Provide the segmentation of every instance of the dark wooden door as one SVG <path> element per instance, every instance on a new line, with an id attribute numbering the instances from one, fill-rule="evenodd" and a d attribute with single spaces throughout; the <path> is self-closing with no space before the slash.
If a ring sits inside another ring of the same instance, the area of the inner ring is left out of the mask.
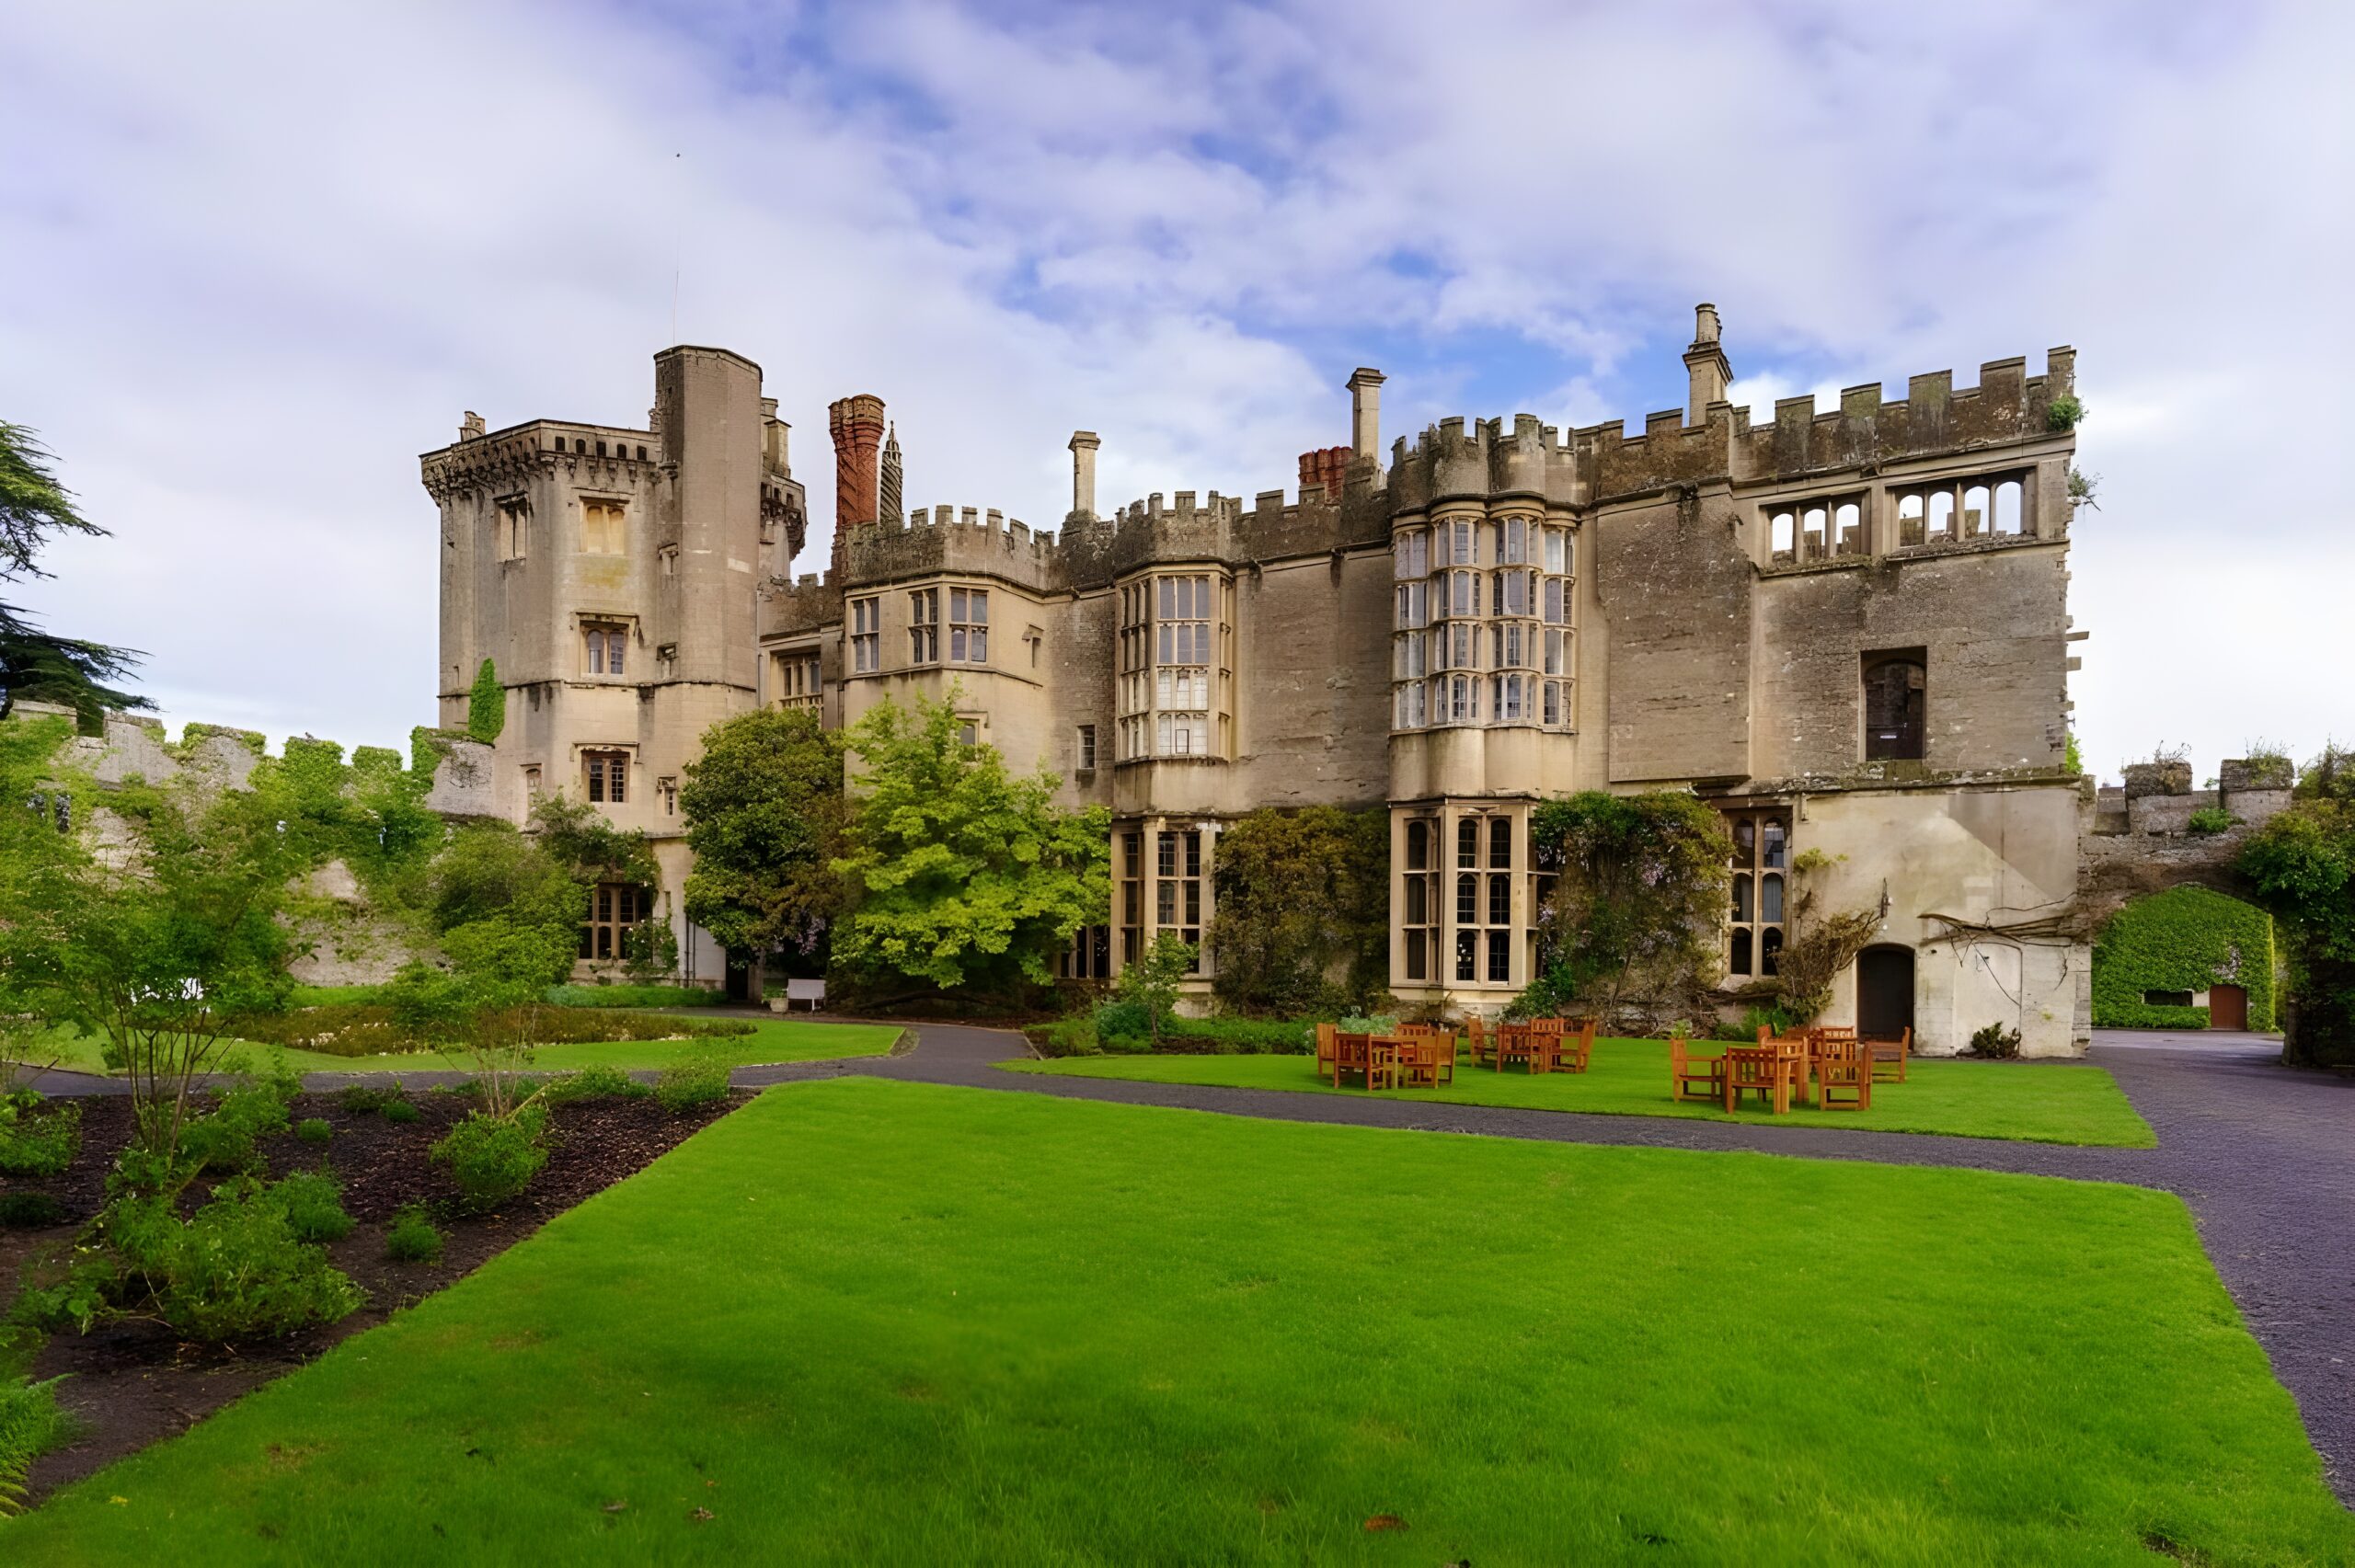
<path id="1" fill-rule="evenodd" d="M 1857 959 L 1857 1028 L 1862 1038 L 1894 1039 L 1913 1024 L 1914 956 L 1911 949 L 1896 946 L 1878 946 L 1866 949 Z"/>
<path id="2" fill-rule="evenodd" d="M 2247 1027 L 2247 997 L 2244 987 L 2217 984 L 2210 989 L 2209 1026 L 2215 1030 L 2245 1031 Z"/>

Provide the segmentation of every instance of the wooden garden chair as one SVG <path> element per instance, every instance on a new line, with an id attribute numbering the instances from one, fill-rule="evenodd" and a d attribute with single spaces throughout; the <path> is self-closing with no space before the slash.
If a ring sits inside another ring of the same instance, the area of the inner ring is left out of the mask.
<path id="1" fill-rule="evenodd" d="M 1724 1055 L 1698 1057 L 1689 1055 L 1686 1039 L 1675 1036 L 1671 1041 L 1672 1100 L 1714 1103 L 1726 1099 L 1726 1059 Z"/>
<path id="2" fill-rule="evenodd" d="M 1343 1033 L 1337 1036 L 1337 1087 L 1342 1075 L 1355 1073 L 1367 1091 L 1397 1087 L 1397 1054 L 1395 1042 L 1385 1036 Z"/>
<path id="3" fill-rule="evenodd" d="M 1452 1030 L 1427 1026 L 1407 1026 L 1400 1031 L 1399 1065 L 1411 1084 L 1434 1087 L 1452 1082 L 1456 1043 Z"/>
<path id="4" fill-rule="evenodd" d="M 1757 1093 L 1776 1116 L 1789 1114 L 1793 1059 L 1778 1047 L 1729 1047 L 1725 1054 L 1724 1108 L 1729 1115 L 1737 1110 L 1741 1094 Z"/>
<path id="5" fill-rule="evenodd" d="M 1484 1061 L 1494 1063 L 1496 1045 L 1495 1037 L 1479 1015 L 1472 1014 L 1466 1022 L 1470 1059 L 1476 1068 Z"/>
<path id="6" fill-rule="evenodd" d="M 1320 1023 L 1315 1025 L 1316 1067 L 1320 1080 L 1328 1080 L 1338 1087 L 1338 1031 L 1337 1024 Z"/>
<path id="7" fill-rule="evenodd" d="M 1563 1070 L 1582 1074 L 1588 1070 L 1593 1043 L 1598 1026 L 1598 1020 L 1590 1017 L 1584 1021 L 1574 1034 L 1566 1031 L 1559 1040 L 1556 1065 Z"/>
<path id="8" fill-rule="evenodd" d="M 1866 1042 L 1865 1047 L 1873 1064 L 1876 1077 L 1901 1082 L 1906 1082 L 1908 1060 L 1910 1057 L 1911 1027 L 1907 1026 L 1897 1039 L 1878 1039 Z"/>
<path id="9" fill-rule="evenodd" d="M 1874 1072 L 1872 1059 L 1860 1051 L 1827 1056 L 1817 1060 L 1819 1093 L 1818 1102 L 1821 1109 L 1869 1110 Z"/>
<path id="10" fill-rule="evenodd" d="M 1803 1104 L 1809 1099 L 1809 1082 L 1814 1064 L 1814 1054 L 1811 1036 L 1805 1032 L 1794 1035 L 1770 1036 L 1764 1048 L 1776 1052 L 1786 1063 L 1793 1098 Z"/>
<path id="11" fill-rule="evenodd" d="M 1558 1038 L 1543 1036 L 1528 1023 L 1499 1024 L 1496 1069 L 1501 1073 L 1509 1064 L 1519 1062 L 1533 1075 L 1548 1071 Z"/>

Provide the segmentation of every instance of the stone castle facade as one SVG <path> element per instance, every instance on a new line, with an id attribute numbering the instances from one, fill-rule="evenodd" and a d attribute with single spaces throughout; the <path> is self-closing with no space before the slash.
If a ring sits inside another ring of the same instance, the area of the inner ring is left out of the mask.
<path id="1" fill-rule="evenodd" d="M 1881 939 L 1842 978 L 1830 1021 L 1912 1027 L 1922 1049 L 1953 1051 L 1986 1023 L 2017 1026 L 2035 1055 L 2082 1049 L 2090 1019 L 2085 940 L 2048 934 L 2075 897 L 2083 801 L 2066 761 L 2072 351 L 1985 363 L 1972 389 L 1942 372 L 1913 378 L 1904 402 L 1851 387 L 1832 412 L 1786 398 L 1768 425 L 1730 406 L 1717 312 L 1704 304 L 1687 353 L 1688 406 L 1650 415 L 1641 431 L 1453 418 L 1381 450 L 1378 372 L 1351 375 L 1350 442 L 1303 453 L 1295 496 L 1177 493 L 1098 510 L 1095 433 L 1073 435 L 1073 508 L 1051 532 L 971 506 L 900 510 L 901 452 L 880 399 L 862 395 L 833 405 L 837 536 L 830 571 L 791 576 L 806 531 L 805 496 L 757 366 L 726 350 L 677 347 L 656 358 L 656 405 L 644 429 L 540 420 L 489 432 L 470 414 L 458 441 L 421 459 L 442 528 L 441 722 L 457 727 L 483 659 L 507 690 L 508 723 L 488 763 L 498 811 L 521 820 L 540 791 L 574 791 L 656 839 L 665 886 L 599 894 L 608 923 L 651 908 L 678 925 L 685 974 L 718 980 L 724 958 L 676 912 L 686 861 L 675 785 L 707 725 L 760 704 L 810 706 L 839 727 L 886 698 L 955 696 L 975 739 L 1063 775 L 1064 798 L 1112 811 L 1112 906 L 1065 957 L 1068 973 L 1106 976 L 1166 929 L 1199 942 L 1212 919 L 1221 825 L 1258 807 L 1384 807 L 1392 822 L 1391 987 L 1403 1001 L 1492 1013 L 1530 981 L 1545 873 L 1532 858 L 1527 818 L 1538 799 L 1581 789 L 1692 788 L 1727 813 L 1739 850 L 1723 947 L 1729 988 L 1770 973 L 1790 925 L 1799 856 L 1823 910 L 1878 909 Z"/>

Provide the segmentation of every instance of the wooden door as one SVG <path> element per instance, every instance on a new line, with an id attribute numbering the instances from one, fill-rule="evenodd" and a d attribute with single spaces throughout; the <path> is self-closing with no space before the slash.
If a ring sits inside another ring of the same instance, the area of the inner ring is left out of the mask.
<path id="1" fill-rule="evenodd" d="M 2209 1027 L 2215 1030 L 2246 1031 L 2247 1027 L 2247 997 L 2245 988 L 2229 985 L 2215 985 L 2210 989 Z"/>
<path id="2" fill-rule="evenodd" d="M 1866 949 L 1857 958 L 1857 1032 L 1862 1038 L 1894 1039 L 1913 1024 L 1914 956 L 1911 949 L 1899 946 L 1876 946 Z"/>

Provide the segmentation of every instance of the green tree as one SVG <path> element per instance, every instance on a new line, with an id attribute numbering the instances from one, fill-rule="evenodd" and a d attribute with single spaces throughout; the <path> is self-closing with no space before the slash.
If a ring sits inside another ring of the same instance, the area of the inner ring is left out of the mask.
<path id="1" fill-rule="evenodd" d="M 695 861 L 684 887 L 685 913 L 734 954 L 763 955 L 788 946 L 807 956 L 818 953 L 842 900 L 843 881 L 833 864 L 845 853 L 843 746 L 838 737 L 821 728 L 814 711 L 755 711 L 715 726 L 704 735 L 700 757 L 686 765 L 679 796 Z"/>
<path id="2" fill-rule="evenodd" d="M 1667 1006 L 1714 969 L 1718 929 L 1726 908 L 1732 844 L 1720 814 L 1688 794 L 1666 791 L 1630 795 L 1589 791 L 1539 804 L 1531 814 L 1531 844 L 1535 865 L 1556 875 L 1553 893 L 1539 914 L 1540 976 L 1514 1004 L 1523 1013 L 1556 1012 L 1580 1002 L 1606 1014 L 1631 999 Z"/>
<path id="3" fill-rule="evenodd" d="M 486 658 L 482 662 L 469 692 L 466 726 L 469 738 L 486 744 L 495 742 L 505 727 L 505 692 L 491 658 Z"/>
<path id="4" fill-rule="evenodd" d="M 1383 808 L 1356 811 L 1315 806 L 1299 810 L 1259 809 L 1234 821 L 1218 837 L 1215 859 L 1216 906 L 1209 940 L 1218 961 L 1212 990 L 1223 1004 L 1237 1011 L 1293 1017 L 1361 1012 L 1386 988 L 1388 967 L 1388 813 Z"/>
<path id="5" fill-rule="evenodd" d="M 2237 860 L 2237 870 L 2251 887 L 2255 901 L 2277 918 L 2288 978 L 2284 1060 L 2303 1066 L 2355 1064 L 2355 756 L 2331 744 L 2302 773 L 2291 807 L 2268 821 L 2253 834 Z"/>
<path id="6" fill-rule="evenodd" d="M 199 776 L 159 787 L 134 781 L 104 793 L 104 832 L 59 832 L 52 812 L 22 813 L 0 848 L 0 1008 L 100 1034 L 105 1058 L 131 1081 L 140 1145 L 167 1165 L 176 1157 L 201 1076 L 222 1065 L 238 1016 L 283 1010 L 288 938 L 278 917 L 292 880 L 307 868 L 300 844 L 284 830 L 281 796 L 270 789 L 220 791 Z M 101 796 L 94 782 L 58 769 L 40 781 L 46 792 L 88 807 Z"/>
<path id="7" fill-rule="evenodd" d="M 1144 1012 L 1153 1049 L 1159 1050 L 1165 1025 L 1173 1014 L 1182 981 L 1193 970 L 1198 950 L 1172 932 L 1162 932 L 1138 959 L 1124 965 L 1115 982 L 1114 994 L 1121 1001 L 1136 1005 Z"/>
<path id="8" fill-rule="evenodd" d="M 85 729 L 96 731 L 102 710 L 150 708 L 150 700 L 118 688 L 141 657 L 134 651 L 63 636 L 39 629 L 25 612 L 0 600 L 0 714 L 20 698 L 60 704 L 75 709 Z M 49 454 L 27 428 L 0 420 L 0 584 L 49 576 L 35 562 L 40 552 L 54 536 L 70 533 L 100 537 L 106 531 L 79 514 L 72 495 L 55 477 Z"/>
<path id="9" fill-rule="evenodd" d="M 861 763 L 861 793 L 847 827 L 847 853 L 836 862 L 856 902 L 833 929 L 833 964 L 871 982 L 900 976 L 944 989 L 1050 982 L 1051 956 L 1083 926 L 1104 920 L 1109 907 L 1109 813 L 1099 807 L 1072 813 L 1054 807 L 1055 774 L 1013 777 L 994 747 L 965 743 L 952 694 L 944 704 L 918 696 L 912 709 L 886 700 L 861 719 L 847 739 Z"/>

